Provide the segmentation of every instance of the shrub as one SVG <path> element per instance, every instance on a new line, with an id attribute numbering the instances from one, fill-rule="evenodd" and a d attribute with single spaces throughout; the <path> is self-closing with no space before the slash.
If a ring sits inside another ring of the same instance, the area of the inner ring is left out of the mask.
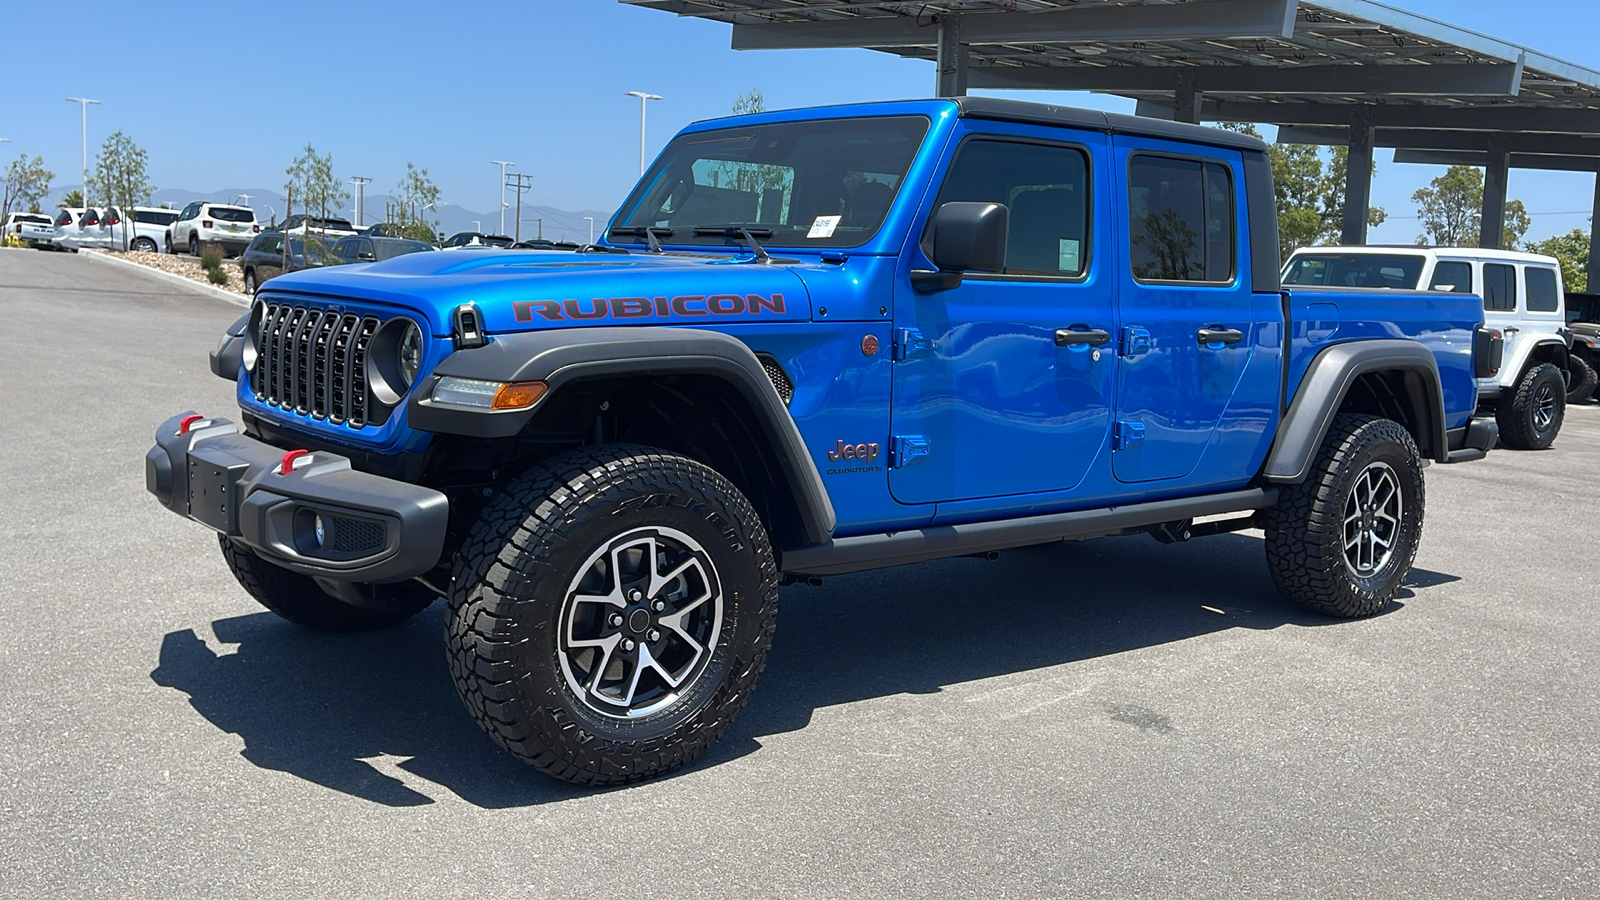
<path id="1" fill-rule="evenodd" d="M 229 274 L 219 266 L 207 269 L 207 278 L 212 284 L 219 285 L 226 285 L 229 281 Z"/>
<path id="2" fill-rule="evenodd" d="M 217 244 L 207 244 L 202 247 L 200 258 L 200 262 L 203 268 L 208 271 L 218 270 L 224 257 L 222 249 Z"/>

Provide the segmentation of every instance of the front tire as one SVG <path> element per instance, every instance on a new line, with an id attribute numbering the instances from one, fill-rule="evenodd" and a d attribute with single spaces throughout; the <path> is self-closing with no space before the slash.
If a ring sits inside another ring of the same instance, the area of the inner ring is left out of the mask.
<path id="1" fill-rule="evenodd" d="M 1496 419 L 1499 426 L 1501 443 L 1510 448 L 1522 450 L 1542 450 L 1550 448 L 1559 432 L 1564 418 L 1566 391 L 1566 381 L 1561 369 L 1549 362 L 1534 367 L 1527 372 L 1511 395 L 1500 399 L 1496 406 Z"/>
<path id="2" fill-rule="evenodd" d="M 1342 414 L 1335 418 L 1304 483 L 1283 487 L 1277 504 L 1265 516 L 1266 550 L 1271 576 L 1285 598 L 1313 612 L 1348 618 L 1372 617 L 1390 604 L 1410 569 L 1420 543 L 1425 495 L 1420 454 L 1410 434 L 1397 422 L 1368 415 Z"/>
<path id="3" fill-rule="evenodd" d="M 286 620 L 313 630 L 335 633 L 351 633 L 387 628 L 406 620 L 430 605 L 437 596 L 416 582 L 384 585 L 359 585 L 371 606 L 356 606 L 337 599 L 324 592 L 313 579 L 264 560 L 248 547 L 222 535 L 218 535 L 224 560 L 241 586 L 260 604 Z"/>
<path id="4" fill-rule="evenodd" d="M 1567 387 L 1566 401 L 1568 405 L 1580 403 L 1590 398 L 1600 384 L 1600 376 L 1586 360 L 1576 354 L 1569 355 L 1566 383 Z"/>
<path id="5" fill-rule="evenodd" d="M 247 296 L 255 296 L 258 287 L 254 270 L 247 268 L 244 273 L 244 288 Z"/>
<path id="6" fill-rule="evenodd" d="M 501 746 L 535 769 L 580 784 L 615 785 L 659 775 L 691 762 L 715 740 L 744 706 L 763 668 L 775 624 L 778 573 L 766 532 L 747 499 L 720 474 L 693 460 L 643 446 L 611 445 L 563 453 L 516 479 L 484 512 L 457 559 L 446 617 L 447 658 L 458 692 L 474 719 Z"/>

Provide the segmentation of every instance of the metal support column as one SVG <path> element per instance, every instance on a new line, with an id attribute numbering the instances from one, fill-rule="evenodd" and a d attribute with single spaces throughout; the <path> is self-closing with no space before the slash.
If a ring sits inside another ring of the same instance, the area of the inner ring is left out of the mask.
<path id="1" fill-rule="evenodd" d="M 1361 246 L 1367 243 L 1369 209 L 1371 205 L 1371 189 L 1375 132 L 1373 124 L 1373 106 L 1362 103 L 1354 107 L 1350 129 L 1341 243 L 1347 246 Z"/>
<path id="2" fill-rule="evenodd" d="M 1175 98 L 1174 121 L 1199 125 L 1201 120 L 1201 111 L 1202 95 L 1198 88 L 1198 78 L 1195 72 L 1187 70 L 1179 74 Z"/>
<path id="3" fill-rule="evenodd" d="M 946 12 L 939 15 L 936 67 L 937 71 L 936 97 L 962 97 L 967 93 L 968 47 L 960 41 L 961 18 L 959 14 Z"/>
<path id="4" fill-rule="evenodd" d="M 1505 208 L 1507 198 L 1510 155 L 1504 140 L 1498 136 L 1491 136 L 1489 140 L 1480 223 L 1479 249 L 1503 249 Z"/>
<path id="5" fill-rule="evenodd" d="M 1600 293 L 1600 171 L 1597 170 L 1594 201 L 1590 226 L 1590 241 L 1587 271 L 1587 292 L 1592 293 Z"/>

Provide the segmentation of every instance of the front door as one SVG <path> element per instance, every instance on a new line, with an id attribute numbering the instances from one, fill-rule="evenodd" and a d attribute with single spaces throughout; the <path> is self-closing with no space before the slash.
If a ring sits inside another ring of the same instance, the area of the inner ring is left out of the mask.
<path id="1" fill-rule="evenodd" d="M 1117 361 L 1111 338 L 1115 330 L 1112 290 L 1104 266 L 1091 252 L 1103 223 L 1093 204 L 1104 195 L 1105 135 L 988 122 L 983 133 L 958 131 L 935 199 L 920 212 L 921 224 L 942 204 L 954 201 L 988 201 L 1006 204 L 1010 221 L 1006 268 L 998 273 L 969 273 L 955 289 L 921 295 L 909 285 L 909 269 L 932 268 L 927 244 L 910 247 L 903 258 L 895 292 L 896 358 L 894 369 L 890 486 L 896 500 L 910 504 L 1065 490 L 1077 486 L 1102 454 L 1111 420 L 1111 392 Z"/>
<path id="2" fill-rule="evenodd" d="M 1199 157 L 1191 146 L 1169 148 L 1162 141 L 1114 137 L 1120 175 L 1118 191 L 1127 231 L 1118 241 L 1128 252 L 1118 274 L 1122 356 L 1117 393 L 1117 439 L 1111 469 L 1120 482 L 1143 482 L 1182 478 L 1194 470 L 1225 417 L 1257 340 L 1251 288 L 1242 271 L 1240 211 L 1245 208 L 1238 152 L 1216 150 Z"/>

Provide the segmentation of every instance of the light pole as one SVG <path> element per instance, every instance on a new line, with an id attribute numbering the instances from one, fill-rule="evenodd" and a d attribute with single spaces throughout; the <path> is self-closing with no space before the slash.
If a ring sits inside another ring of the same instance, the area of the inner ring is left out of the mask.
<path id="1" fill-rule="evenodd" d="M 590 216 L 585 216 L 584 219 L 588 222 L 589 228 L 589 236 L 588 243 L 592 245 L 594 240 L 594 217 Z"/>
<path id="2" fill-rule="evenodd" d="M 350 181 L 356 188 L 356 207 L 355 211 L 356 225 L 361 226 L 364 220 L 364 185 L 371 182 L 373 179 L 362 176 L 353 176 Z"/>
<path id="3" fill-rule="evenodd" d="M 474 230 L 475 233 L 481 233 L 481 220 L 473 220 Z"/>
<path id="4" fill-rule="evenodd" d="M 504 224 L 506 204 L 504 199 L 505 185 L 505 171 L 507 167 L 517 165 L 512 162 L 494 160 L 491 164 L 500 165 L 500 229 L 498 233 L 503 235 L 505 231 Z"/>
<path id="5" fill-rule="evenodd" d="M 101 101 L 85 98 L 66 98 L 67 102 L 76 102 L 80 103 L 82 126 L 82 166 L 81 171 L 83 200 L 84 206 L 88 207 L 87 180 L 87 150 L 86 127 L 86 113 L 87 105 L 100 105 Z"/>
<path id="6" fill-rule="evenodd" d="M 243 201 L 243 206 L 250 207 L 250 201 L 253 196 L 246 193 L 242 193 L 238 195 Z"/>
<path id="7" fill-rule="evenodd" d="M 648 100 L 662 100 L 662 96 L 639 91 L 628 91 L 624 95 L 638 97 L 640 101 L 640 176 L 645 173 L 645 138 L 646 104 Z"/>

